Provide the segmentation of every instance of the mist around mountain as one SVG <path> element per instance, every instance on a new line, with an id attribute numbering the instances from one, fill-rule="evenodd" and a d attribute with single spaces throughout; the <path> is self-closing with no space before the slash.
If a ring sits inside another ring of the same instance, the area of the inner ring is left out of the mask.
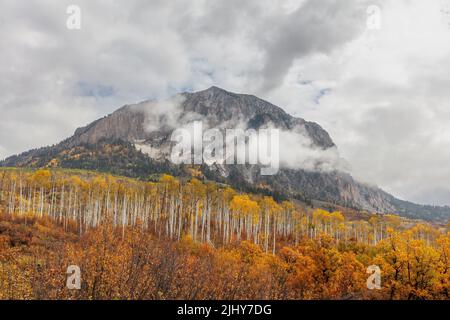
<path id="1" fill-rule="evenodd" d="M 31 167 L 55 166 L 96 170 L 145 179 L 161 173 L 168 173 L 178 176 L 192 175 L 192 171 L 202 178 L 228 184 L 238 189 L 270 194 L 279 199 L 292 198 L 312 206 L 318 202 L 383 214 L 396 213 L 405 217 L 445 222 L 450 218 L 450 207 L 423 206 L 398 199 L 377 187 L 356 181 L 352 176 L 344 159 L 339 156 L 338 148 L 329 135 L 319 124 L 289 115 L 282 109 L 268 102 L 251 95 L 232 93 L 216 87 L 212 87 L 206 90 L 192 93 L 181 93 L 169 99 L 161 101 L 150 100 L 131 105 L 125 105 L 111 114 L 75 131 L 74 135 L 56 145 L 32 150 L 8 158 L 1 162 L 0 166 Z M 260 165 L 227 165 L 219 164 L 194 166 L 173 164 L 169 160 L 172 146 L 171 135 L 176 128 L 189 128 L 194 121 L 201 121 L 205 129 L 214 128 L 225 130 L 229 128 L 252 129 L 277 128 L 280 132 L 280 170 L 273 176 L 260 175 Z"/>

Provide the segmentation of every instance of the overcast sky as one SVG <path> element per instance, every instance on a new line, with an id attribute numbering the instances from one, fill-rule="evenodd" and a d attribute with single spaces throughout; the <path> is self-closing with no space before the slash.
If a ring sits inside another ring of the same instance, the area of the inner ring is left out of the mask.
<path id="1" fill-rule="evenodd" d="M 0 0 L 0 159 L 32 148 L 55 143 L 72 134 L 75 129 L 109 113 L 124 104 L 137 102 L 145 99 L 166 97 L 180 91 L 196 91 L 215 85 L 231 91 L 254 94 L 280 106 L 293 115 L 317 122 L 328 131 L 339 148 L 341 154 L 350 164 L 355 177 L 379 186 L 399 197 L 423 203 L 450 204 L 450 0 L 382 0 L 378 1 L 338 0 L 302 0 L 152 1 L 50 1 Z M 65 10 L 72 3 L 81 8 L 81 30 L 69 30 L 66 26 L 68 15 Z M 380 7 L 380 29 L 368 22 L 374 11 L 366 11 L 371 4 Z"/>

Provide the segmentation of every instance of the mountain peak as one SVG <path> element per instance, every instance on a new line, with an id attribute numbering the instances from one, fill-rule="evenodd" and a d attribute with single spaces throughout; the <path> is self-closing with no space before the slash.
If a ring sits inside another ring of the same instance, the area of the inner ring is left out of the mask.
<path id="1" fill-rule="evenodd" d="M 206 89 L 190 93 L 192 94 L 196 94 L 205 95 L 210 97 L 227 95 L 232 96 L 238 96 L 238 94 L 230 92 L 224 89 L 213 85 L 213 86 L 210 87 Z"/>
<path id="2" fill-rule="evenodd" d="M 205 90 L 208 91 L 219 91 L 226 92 L 226 90 L 221 88 L 214 85 Z"/>

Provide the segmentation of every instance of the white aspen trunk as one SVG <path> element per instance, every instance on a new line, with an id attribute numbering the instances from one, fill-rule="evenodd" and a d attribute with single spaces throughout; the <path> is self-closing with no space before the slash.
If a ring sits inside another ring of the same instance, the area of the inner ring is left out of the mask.
<path id="1" fill-rule="evenodd" d="M 59 218 L 59 222 L 63 221 L 62 220 L 64 207 L 64 199 L 65 191 L 65 187 L 64 182 L 61 188 L 61 196 L 60 205 Z"/>
<path id="2" fill-rule="evenodd" d="M 22 215 L 23 211 L 23 190 L 22 181 L 22 177 L 20 176 L 19 184 L 20 186 L 19 185 L 20 190 L 19 207 L 19 215 Z"/>
<path id="3" fill-rule="evenodd" d="M 273 234 L 274 232 L 273 237 L 273 255 L 275 255 L 276 241 L 276 219 L 274 214 L 273 221 Z"/>

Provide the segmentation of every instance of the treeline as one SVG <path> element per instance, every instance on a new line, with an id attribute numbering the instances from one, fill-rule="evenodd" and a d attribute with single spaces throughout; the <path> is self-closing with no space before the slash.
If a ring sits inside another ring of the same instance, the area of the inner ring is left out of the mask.
<path id="1" fill-rule="evenodd" d="M 195 242 L 208 243 L 216 247 L 246 240 L 261 246 L 265 252 L 275 252 L 285 245 L 298 245 L 303 238 L 315 239 L 323 233 L 329 235 L 338 242 L 352 242 L 375 245 L 387 237 L 389 227 L 398 230 L 405 227 L 405 222 L 395 215 L 374 215 L 367 221 L 346 221 L 342 212 L 328 212 L 322 209 L 308 210 L 298 206 L 289 201 L 275 202 L 271 196 L 265 196 L 239 193 L 230 187 L 210 182 L 205 183 L 194 178 L 189 181 L 181 181 L 170 175 L 162 175 L 158 182 L 146 182 L 125 178 L 87 172 L 74 172 L 62 170 L 38 170 L 34 171 L 7 169 L 0 171 L 0 203 L 7 214 L 26 217 L 51 217 L 65 229 L 74 228 L 80 236 L 90 229 L 106 224 L 121 229 L 124 238 L 126 227 L 138 226 L 144 230 L 149 230 L 160 238 L 179 240 L 184 236 L 188 236 Z M 442 233 L 430 224 L 421 223 L 414 228 L 414 237 L 431 245 Z"/>

